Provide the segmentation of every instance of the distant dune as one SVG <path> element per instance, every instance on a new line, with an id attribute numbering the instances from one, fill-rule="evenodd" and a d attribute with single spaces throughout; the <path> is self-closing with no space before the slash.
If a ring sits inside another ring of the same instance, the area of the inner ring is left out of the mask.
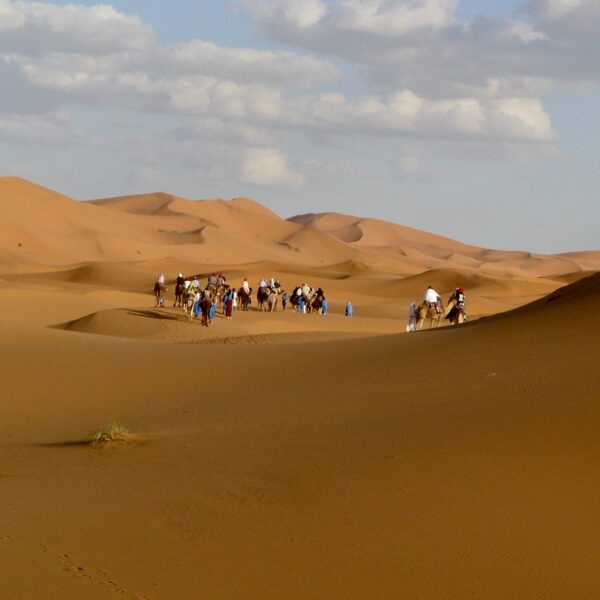
<path id="1" fill-rule="evenodd" d="M 353 261 L 368 265 L 375 271 L 406 275 L 437 268 L 477 269 L 481 272 L 503 276 L 562 277 L 577 271 L 599 269 L 600 252 L 585 252 L 551 256 L 483 249 L 407 227 L 379 220 L 332 213 L 302 215 L 286 220 L 251 199 L 193 201 L 163 193 L 128 196 L 85 202 L 79 202 L 19 178 L 0 177 L 0 268 L 6 272 L 60 268 L 81 263 L 162 260 L 169 258 L 218 265 L 230 265 L 266 261 L 317 266 Z"/>

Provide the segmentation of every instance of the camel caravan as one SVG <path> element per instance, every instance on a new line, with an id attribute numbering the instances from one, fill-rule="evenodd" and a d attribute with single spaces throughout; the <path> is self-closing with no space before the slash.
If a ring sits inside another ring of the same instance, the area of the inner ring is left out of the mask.
<path id="1" fill-rule="evenodd" d="M 417 331 L 424 329 L 425 324 L 429 323 L 429 328 L 438 327 L 446 320 L 452 325 L 463 324 L 466 319 L 466 296 L 462 287 L 456 288 L 451 295 L 445 307 L 443 306 L 441 296 L 429 285 L 423 301 L 419 306 L 414 302 L 410 303 L 409 310 L 407 328 L 407 332 Z"/>
<path id="2" fill-rule="evenodd" d="M 173 307 L 182 309 L 187 315 L 189 322 L 198 317 L 202 325 L 209 326 L 214 319 L 217 311 L 221 309 L 227 319 L 231 319 L 234 310 L 248 311 L 252 301 L 252 290 L 246 277 L 238 290 L 228 284 L 223 273 L 213 273 L 208 277 L 206 285 L 203 289 L 198 276 L 185 277 L 179 272 L 175 282 Z M 314 289 L 306 284 L 296 287 L 292 295 L 287 294 L 279 281 L 273 278 L 262 278 L 259 283 L 256 298 L 258 310 L 262 312 L 274 312 L 280 308 L 285 311 L 290 305 L 296 312 L 322 314 L 327 314 L 327 301 L 322 289 Z M 167 291 L 165 273 L 160 273 L 154 285 L 155 308 L 164 308 Z"/>
<path id="3" fill-rule="evenodd" d="M 208 277 L 206 285 L 203 290 L 198 276 L 186 277 L 179 273 L 175 282 L 173 307 L 181 308 L 186 314 L 190 322 L 199 317 L 202 325 L 208 327 L 214 319 L 218 310 L 222 309 L 226 319 L 230 320 L 236 310 L 248 311 L 252 301 L 252 290 L 246 277 L 237 291 L 228 283 L 223 273 L 213 273 Z M 286 293 L 278 279 L 263 277 L 259 282 L 256 297 L 258 312 L 276 312 L 280 305 L 283 312 L 290 306 L 293 312 L 326 315 L 328 311 L 328 302 L 322 288 L 315 289 L 305 283 L 294 288 L 291 294 Z M 429 285 L 421 305 L 414 302 L 410 303 L 406 331 L 411 332 L 440 326 L 446 321 L 452 325 L 464 323 L 466 319 L 466 296 L 462 287 L 455 288 L 446 305 L 443 305 L 441 296 Z M 167 290 L 164 272 L 158 276 L 154 286 L 155 308 L 164 308 Z M 345 312 L 346 316 L 352 316 L 353 312 L 349 301 Z"/>

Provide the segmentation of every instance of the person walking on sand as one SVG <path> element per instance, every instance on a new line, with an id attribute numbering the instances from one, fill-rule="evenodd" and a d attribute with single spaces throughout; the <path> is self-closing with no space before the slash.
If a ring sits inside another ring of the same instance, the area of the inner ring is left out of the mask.
<path id="1" fill-rule="evenodd" d="M 351 301 L 348 301 L 345 310 L 345 316 L 348 317 L 353 317 L 353 307 Z"/>
<path id="2" fill-rule="evenodd" d="M 322 300 L 321 313 L 324 317 L 327 314 L 328 310 L 328 302 L 327 300 L 323 295 Z"/>
<path id="3" fill-rule="evenodd" d="M 233 293 L 230 289 L 226 294 L 224 298 L 225 312 L 226 319 L 230 320 L 232 319 L 233 305 Z"/>
<path id="4" fill-rule="evenodd" d="M 419 313 L 418 305 L 414 301 L 409 304 L 408 319 L 406 330 L 407 332 L 411 332 L 416 331 L 416 327 L 418 319 Z"/>
<path id="5" fill-rule="evenodd" d="M 213 300 L 213 301 L 209 310 L 209 315 L 208 315 L 210 323 L 213 321 L 216 315 L 217 306 L 216 305 L 216 301 Z"/>

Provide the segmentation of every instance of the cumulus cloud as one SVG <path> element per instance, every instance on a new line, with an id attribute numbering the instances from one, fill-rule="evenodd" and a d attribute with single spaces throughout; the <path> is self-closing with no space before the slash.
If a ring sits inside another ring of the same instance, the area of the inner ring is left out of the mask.
<path id="1" fill-rule="evenodd" d="M 548 142 L 556 138 L 549 117 L 539 100 L 534 98 L 505 98 L 485 100 L 472 97 L 438 100 L 427 99 L 406 90 L 386 96 L 369 96 L 355 102 L 350 101 L 340 94 L 330 94 L 299 101 L 291 112 L 297 114 L 303 127 L 312 127 L 318 130 L 341 134 L 350 132 L 385 137 L 393 136 L 434 138 L 445 139 L 451 138 L 510 139 Z"/>
<path id="2" fill-rule="evenodd" d="M 340 30 L 364 32 L 383 35 L 396 34 L 402 34 L 425 28 L 435 29 L 447 26 L 455 22 L 454 14 L 459 0 L 405 0 L 401 2 L 390 0 L 344 0 L 333 4 L 330 10 L 331 21 L 336 23 Z"/>
<path id="3" fill-rule="evenodd" d="M 59 145 L 82 141 L 81 135 L 72 128 L 69 114 L 63 110 L 57 112 L 40 115 L 0 114 L 0 141 L 9 142 L 15 144 L 30 144 Z"/>
<path id="4" fill-rule="evenodd" d="M 289 167 L 285 156 L 275 149 L 264 149 L 254 148 L 246 151 L 242 159 L 240 169 L 240 176 L 242 181 L 248 183 L 263 186 L 297 187 L 304 183 L 304 177 Z"/>
<path id="5" fill-rule="evenodd" d="M 535 3 L 540 14 L 546 18 L 553 19 L 559 19 L 563 18 L 571 13 L 581 10 L 581 8 L 587 5 L 589 6 L 598 5 L 597 1 L 591 0 L 540 0 L 539 2 Z"/>
<path id="6" fill-rule="evenodd" d="M 489 80 L 501 80 L 515 87 L 508 95 L 519 95 L 523 80 L 544 80 L 553 82 L 554 86 L 571 86 L 574 82 L 600 80 L 600 64 L 595 58 L 600 52 L 600 2 L 596 0 L 533 0 L 509 19 L 502 19 L 478 16 L 470 21 L 460 21 L 456 15 L 457 2 L 452 0 L 332 0 L 327 3 L 326 13 L 310 27 L 299 28 L 281 17 L 279 12 L 264 14 L 252 9 L 258 0 L 244 0 L 244 4 L 253 16 L 263 23 L 265 34 L 276 40 L 324 55 L 335 56 L 359 65 L 368 83 L 378 89 L 408 89 L 427 96 L 459 96 L 466 86 L 476 95 L 489 93 Z M 280 0 L 282 5 L 294 4 L 295 0 Z M 585 40 L 580 36 L 590 34 Z"/>
<path id="7" fill-rule="evenodd" d="M 515 12 L 510 19 L 476 18 L 466 23 L 457 19 L 457 0 L 235 0 L 264 26 L 265 34 L 286 44 L 287 50 L 224 47 L 207 40 L 194 39 L 170 45 L 160 44 L 151 25 L 109 6 L 60 5 L 20 0 L 0 0 L 0 126 L 0 136 L 5 140 L 50 139 L 62 125 L 56 120 L 66 106 L 134 113 L 151 132 L 157 119 L 170 120 L 171 127 L 150 137 L 148 144 L 161 145 L 165 140 L 172 155 L 208 180 L 240 180 L 258 185 L 300 186 L 305 177 L 289 166 L 284 150 L 292 156 L 292 136 L 304 135 L 309 143 L 325 138 L 339 149 L 371 139 L 478 142 L 550 146 L 558 139 L 543 103 L 543 96 L 558 85 L 600 80 L 600 64 L 585 49 L 599 45 L 589 38 L 581 45 L 573 25 L 597 15 L 597 0 L 531 0 L 525 17 Z M 152 164 L 140 156 L 137 180 L 151 182 L 150 168 L 162 172 L 161 159 Z M 423 172 L 418 156 L 404 156 L 397 167 L 406 174 Z"/>
<path id="8" fill-rule="evenodd" d="M 268 21 L 281 21 L 292 26 L 303 28 L 311 26 L 320 21 L 327 13 L 327 5 L 321 0 L 303 0 L 299 2 L 291 0 L 240 0 L 239 4 L 254 14 L 256 18 Z"/>
<path id="9" fill-rule="evenodd" d="M 64 50 L 78 50 L 82 49 L 108 51 L 148 49 L 155 41 L 154 30 L 148 25 L 143 23 L 138 17 L 124 14 L 109 5 L 100 5 L 89 7 L 73 4 L 58 6 L 43 2 L 0 0 L 0 31 L 2 35 L 0 42 L 1 46 L 22 47 L 31 51 L 38 51 L 51 48 L 60 48 Z"/>
<path id="10" fill-rule="evenodd" d="M 436 28 L 449 25 L 454 22 L 454 13 L 459 0 L 343 0 L 327 3 L 321 0 L 241 0 L 240 4 L 258 19 L 277 25 L 281 24 L 291 29 L 297 28 L 308 31 L 318 26 L 333 27 L 343 31 L 360 31 L 380 35 L 404 33 L 425 28 Z"/>
<path id="11" fill-rule="evenodd" d="M 592 36 L 598 45 L 598 29 L 600 25 L 600 2 L 596 0 L 534 0 L 528 4 L 529 13 L 535 18 L 539 19 L 543 26 L 558 39 L 578 40 L 577 36 Z"/>

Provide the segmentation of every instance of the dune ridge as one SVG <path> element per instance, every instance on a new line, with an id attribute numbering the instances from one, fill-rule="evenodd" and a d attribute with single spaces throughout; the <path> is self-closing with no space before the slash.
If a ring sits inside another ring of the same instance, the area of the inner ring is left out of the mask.
<path id="1" fill-rule="evenodd" d="M 564 276 L 574 272 L 600 269 L 600 252 L 591 251 L 550 256 L 479 248 L 450 239 L 389 222 L 334 213 L 310 214 L 284 219 L 253 200 L 243 198 L 194 201 L 164 193 L 144 194 L 83 202 L 75 200 L 19 178 L 3 177 L 0 181 L 0 268 L 5 272 L 71 266 L 78 263 L 162 260 L 169 258 L 188 260 L 192 256 L 199 262 L 216 265 L 269 261 L 317 266 L 355 261 L 371 266 L 374 271 L 408 275 L 431 269 L 452 267 L 477 269 L 484 273 L 538 277 Z"/>

